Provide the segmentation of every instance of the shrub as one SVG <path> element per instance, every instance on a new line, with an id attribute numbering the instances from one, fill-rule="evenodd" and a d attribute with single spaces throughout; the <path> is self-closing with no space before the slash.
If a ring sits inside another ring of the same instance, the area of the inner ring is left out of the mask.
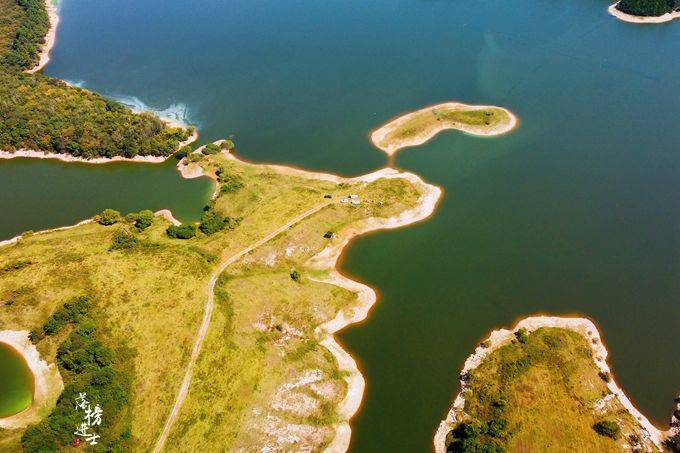
<path id="1" fill-rule="evenodd" d="M 98 215 L 96 219 L 98 223 L 102 225 L 109 226 L 114 224 L 119 221 L 121 216 L 119 212 L 115 210 L 111 209 L 105 209 L 102 213 Z"/>
<path id="2" fill-rule="evenodd" d="M 166 229 L 166 233 L 170 238 L 183 239 L 190 239 L 196 235 L 196 229 L 195 225 L 184 223 L 178 226 L 172 225 Z"/>
<path id="3" fill-rule="evenodd" d="M 128 214 L 127 218 L 132 221 L 135 227 L 140 231 L 142 231 L 152 225 L 154 218 L 154 213 L 150 210 L 143 210 L 137 213 L 132 213 Z"/>
<path id="4" fill-rule="evenodd" d="M 291 279 L 297 282 L 299 281 L 301 276 L 297 270 L 292 270 L 292 271 L 290 274 Z"/>
<path id="5" fill-rule="evenodd" d="M 608 383 L 611 381 L 611 377 L 609 373 L 604 372 L 600 371 L 599 373 L 598 371 L 598 375 L 604 382 Z"/>
<path id="6" fill-rule="evenodd" d="M 176 160 L 180 160 L 186 157 L 192 153 L 194 148 L 190 145 L 184 145 L 175 155 Z"/>
<path id="7" fill-rule="evenodd" d="M 664 447 L 671 452 L 676 453 L 680 453 L 680 433 L 678 433 L 664 441 Z"/>
<path id="8" fill-rule="evenodd" d="M 0 270 L 0 274 L 8 273 L 14 271 L 20 270 L 32 264 L 32 261 L 28 260 L 16 260 L 4 266 Z"/>
<path id="9" fill-rule="evenodd" d="M 205 146 L 202 151 L 202 154 L 206 155 L 210 155 L 219 153 L 221 148 L 217 145 L 213 143 L 212 143 Z"/>
<path id="10" fill-rule="evenodd" d="M 135 247 L 139 244 L 139 239 L 129 232 L 127 231 L 119 231 L 114 234 L 109 250 L 109 251 L 122 250 L 127 250 L 131 249 Z"/>
<path id="11" fill-rule="evenodd" d="M 69 299 L 63 306 L 55 311 L 47 320 L 43 326 L 43 331 L 45 335 L 52 335 L 60 331 L 67 323 L 75 323 L 81 320 L 87 313 L 90 307 L 89 300 L 86 298 L 81 296 Z"/>
<path id="12" fill-rule="evenodd" d="M 528 333 L 526 329 L 524 328 L 520 328 L 519 330 L 514 333 L 516 334 L 514 334 L 516 338 L 520 343 L 525 344 L 528 338 Z"/>
<path id="13" fill-rule="evenodd" d="M 216 175 L 220 184 L 220 194 L 235 192 L 245 186 L 244 185 L 242 179 L 238 175 L 230 174 L 226 173 L 225 168 L 220 168 L 216 171 Z"/>
<path id="14" fill-rule="evenodd" d="M 205 212 L 202 218 L 201 222 L 199 226 L 199 230 L 203 233 L 207 235 L 211 235 L 224 229 L 232 227 L 232 219 L 228 217 L 221 218 L 215 211 L 209 209 L 209 210 Z"/>
<path id="15" fill-rule="evenodd" d="M 227 140 L 223 140 L 220 144 L 220 148 L 226 150 L 230 151 L 234 149 L 235 146 L 233 141 L 230 139 L 225 139 Z"/>
<path id="16" fill-rule="evenodd" d="M 595 423 L 592 427 L 598 434 L 609 437 L 613 439 L 617 439 L 620 433 L 620 428 L 617 423 L 609 420 L 603 420 Z"/>

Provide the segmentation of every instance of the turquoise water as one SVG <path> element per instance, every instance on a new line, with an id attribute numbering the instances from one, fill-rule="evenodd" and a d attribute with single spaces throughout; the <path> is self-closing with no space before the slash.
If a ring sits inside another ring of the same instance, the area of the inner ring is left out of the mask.
<path id="1" fill-rule="evenodd" d="M 512 2 L 377 0 L 373 2 L 296 0 L 202 1 L 62 0 L 62 23 L 47 74 L 73 81 L 110 96 L 135 96 L 157 110 L 183 103 L 206 141 L 234 133 L 240 154 L 251 160 L 276 162 L 354 175 L 383 166 L 387 159 L 367 142 L 368 133 L 392 116 L 430 104 L 450 100 L 506 106 L 518 114 L 523 123 L 514 135 L 485 140 L 455 133 L 442 134 L 427 145 L 399 153 L 395 163 L 445 188 L 446 195 L 436 215 L 429 221 L 404 230 L 369 235 L 352 243 L 342 268 L 379 289 L 382 296 L 367 322 L 343 332 L 341 340 L 358 360 L 367 378 L 367 392 L 361 412 L 354 420 L 353 451 L 428 451 L 433 432 L 458 389 L 457 375 L 466 357 L 491 328 L 506 325 L 529 313 L 586 314 L 600 325 L 618 381 L 641 409 L 664 427 L 670 416 L 671 400 L 680 390 L 680 363 L 674 348 L 679 313 L 680 130 L 677 126 L 680 98 L 680 22 L 657 26 L 625 25 L 606 14 L 608 3 L 597 0 L 558 2 L 516 0 Z M 182 208 L 186 218 L 198 214 L 210 191 L 208 181 L 181 181 L 171 166 L 113 166 L 94 170 L 46 162 L 0 162 L 0 190 L 14 197 L 2 197 L 0 210 L 20 213 L 0 224 L 4 236 L 11 232 L 73 222 L 112 204 Z M 63 195 L 45 201 L 57 186 Z"/>
<path id="2" fill-rule="evenodd" d="M 15 349 L 4 343 L 0 343 L 0 396 L 0 417 L 4 417 L 16 414 L 27 408 L 31 404 L 33 397 L 33 376 L 27 364 L 23 358 Z"/>

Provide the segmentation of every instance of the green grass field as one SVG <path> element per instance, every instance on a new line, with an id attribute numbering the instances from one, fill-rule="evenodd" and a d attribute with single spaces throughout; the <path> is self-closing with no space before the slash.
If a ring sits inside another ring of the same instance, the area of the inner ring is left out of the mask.
<path id="1" fill-rule="evenodd" d="M 346 384 L 333 356 L 319 345 L 315 327 L 333 318 L 338 311 L 352 309 L 357 295 L 344 289 L 316 281 L 331 269 L 310 269 L 305 262 L 370 216 L 389 217 L 415 205 L 424 189 L 402 178 L 344 184 L 284 174 L 265 167 L 224 158 L 218 153 L 197 162 L 209 170 L 220 169 L 221 186 L 228 186 L 210 206 L 209 212 L 232 219 L 229 226 L 208 236 L 200 231 L 189 240 L 171 239 L 164 233 L 170 223 L 157 216 L 149 228 L 139 233 L 127 220 L 108 226 L 92 223 L 61 231 L 23 237 L 17 244 L 0 247 L 0 327 L 0 329 L 37 329 L 69 297 L 86 294 L 94 304 L 92 314 L 108 347 L 126 352 L 132 377 L 132 397 L 126 415 L 131 437 L 126 443 L 134 452 L 151 450 L 174 402 L 203 313 L 210 272 L 222 261 L 313 208 L 319 209 L 229 266 L 218 281 L 214 314 L 194 372 L 189 392 L 166 445 L 170 452 L 240 448 L 250 451 L 270 443 L 283 442 L 282 448 L 299 448 L 306 445 L 319 449 L 334 437 L 335 405 L 344 397 Z M 57 348 L 69 331 L 62 335 L 48 336 L 38 342 L 37 347 L 49 362 L 54 362 Z M 129 249 L 109 250 L 115 234 L 126 230 L 134 240 Z M 0 431 L 0 446 L 17 449 L 20 432 Z M 360 195 L 361 205 L 339 202 L 351 192 Z M 281 439 L 295 434 L 297 441 L 287 443 Z"/>
<path id="2" fill-rule="evenodd" d="M 461 426 L 468 425 L 479 432 L 475 437 L 477 443 L 502 448 L 510 452 L 576 451 L 581 452 L 616 452 L 625 451 L 635 444 L 630 436 L 640 433 L 636 421 L 615 398 L 603 405 L 603 410 L 595 410 L 595 403 L 610 394 L 605 381 L 594 364 L 591 349 L 584 337 L 573 331 L 557 328 L 541 328 L 528 335 L 523 342 L 517 340 L 496 350 L 484 359 L 480 366 L 470 372 L 467 381 L 463 425 L 459 424 L 447 437 L 448 451 L 473 451 L 469 445 L 475 442 L 466 439 Z M 616 439 L 598 434 L 592 426 L 600 421 L 614 421 L 621 430 Z"/>

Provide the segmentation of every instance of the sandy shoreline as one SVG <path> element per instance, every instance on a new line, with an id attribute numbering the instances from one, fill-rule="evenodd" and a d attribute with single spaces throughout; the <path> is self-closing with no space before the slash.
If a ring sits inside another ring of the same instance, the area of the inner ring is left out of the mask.
<path id="1" fill-rule="evenodd" d="M 41 50 L 38 63 L 32 68 L 25 71 L 28 73 L 34 73 L 42 70 L 50 60 L 50 54 L 56 42 L 56 33 L 60 18 L 58 14 L 58 6 L 52 4 L 51 0 L 45 0 L 46 11 L 49 18 L 50 26 L 46 35 L 44 43 Z"/>
<path id="2" fill-rule="evenodd" d="M 594 362 L 599 371 L 608 374 L 611 378 L 607 385 L 610 392 L 617 397 L 622 405 L 639 423 L 641 428 L 649 435 L 649 439 L 660 449 L 664 438 L 668 435 L 670 431 L 664 432 L 655 427 L 633 404 L 616 382 L 607 361 L 608 352 L 594 323 L 587 318 L 567 317 L 535 316 L 525 318 L 520 321 L 511 329 L 500 329 L 492 331 L 487 339 L 489 346 L 485 348 L 480 344 L 467 359 L 459 376 L 461 376 L 478 367 L 487 356 L 497 349 L 511 342 L 515 337 L 514 333 L 521 328 L 531 332 L 543 327 L 554 327 L 566 329 L 576 332 L 586 338 L 593 351 Z M 441 421 L 433 439 L 435 453 L 444 453 L 446 449 L 445 443 L 446 435 L 458 421 L 464 411 L 466 383 L 460 380 L 461 390 L 456 397 L 445 419 Z"/>
<path id="3" fill-rule="evenodd" d="M 421 145 L 429 141 L 442 131 L 449 130 L 457 130 L 474 136 L 496 136 L 511 132 L 519 123 L 518 118 L 509 110 L 498 106 L 478 105 L 471 105 L 455 102 L 446 102 L 440 104 L 432 105 L 395 117 L 371 133 L 369 138 L 374 145 L 390 156 L 403 148 Z M 446 108 L 454 110 L 481 110 L 490 108 L 503 110 L 510 118 L 509 122 L 491 127 L 460 124 L 445 124 L 438 122 L 421 133 L 402 141 L 398 144 L 380 145 L 386 136 L 411 119 L 411 117 L 436 108 Z"/>
<path id="4" fill-rule="evenodd" d="M 22 355 L 34 377 L 34 387 L 33 400 L 30 406 L 21 412 L 11 416 L 0 419 L 0 429 L 19 429 L 39 421 L 55 406 L 57 399 L 63 389 L 63 382 L 56 364 L 49 364 L 40 358 L 40 354 L 29 338 L 29 331 L 2 330 L 0 334 L 0 343 L 6 343 Z"/>
<path id="5" fill-rule="evenodd" d="M 655 24 L 666 23 L 676 19 L 680 19 L 680 11 L 669 13 L 659 16 L 639 16 L 631 15 L 621 11 L 616 8 L 619 2 L 609 6 L 608 10 L 609 14 L 620 20 L 630 23 L 643 24 Z"/>

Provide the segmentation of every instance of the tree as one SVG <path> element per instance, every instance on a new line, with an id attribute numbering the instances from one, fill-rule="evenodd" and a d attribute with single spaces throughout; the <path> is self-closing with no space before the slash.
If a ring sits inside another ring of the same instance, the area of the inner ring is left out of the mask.
<path id="1" fill-rule="evenodd" d="M 127 231 L 119 231 L 114 234 L 112 241 L 108 251 L 123 250 L 127 250 L 131 249 L 135 247 L 139 244 L 139 239 L 129 232 Z"/>
<path id="2" fill-rule="evenodd" d="M 603 420 L 595 423 L 592 427 L 598 434 L 609 437 L 613 439 L 617 439 L 620 433 L 620 428 L 617 423 L 609 420 Z"/>
<path id="3" fill-rule="evenodd" d="M 215 154 L 220 152 L 220 147 L 217 145 L 212 143 L 207 145 L 203 148 L 202 152 L 204 155 L 208 155 Z"/>
<path id="4" fill-rule="evenodd" d="M 149 210 L 143 210 L 137 213 L 131 213 L 127 216 L 129 220 L 133 222 L 134 226 L 140 231 L 142 231 L 149 227 L 153 223 L 154 217 L 154 213 Z"/>
<path id="5" fill-rule="evenodd" d="M 189 224 L 182 224 L 178 226 L 172 225 L 166 229 L 166 233 L 170 238 L 185 239 L 190 239 L 196 235 L 196 229 L 195 225 Z"/>
<path id="6" fill-rule="evenodd" d="M 660 16 L 672 10 L 675 5 L 675 0 L 621 0 L 616 7 L 619 10 L 625 13 L 638 16 Z"/>
<path id="7" fill-rule="evenodd" d="M 225 139 L 227 140 L 223 140 L 220 144 L 220 148 L 230 151 L 234 149 L 235 146 L 233 141 L 230 139 Z"/>
<path id="8" fill-rule="evenodd" d="M 109 226 L 114 224 L 118 222 L 121 216 L 119 212 L 112 209 L 105 209 L 102 213 L 97 216 L 96 220 L 102 225 Z"/>

